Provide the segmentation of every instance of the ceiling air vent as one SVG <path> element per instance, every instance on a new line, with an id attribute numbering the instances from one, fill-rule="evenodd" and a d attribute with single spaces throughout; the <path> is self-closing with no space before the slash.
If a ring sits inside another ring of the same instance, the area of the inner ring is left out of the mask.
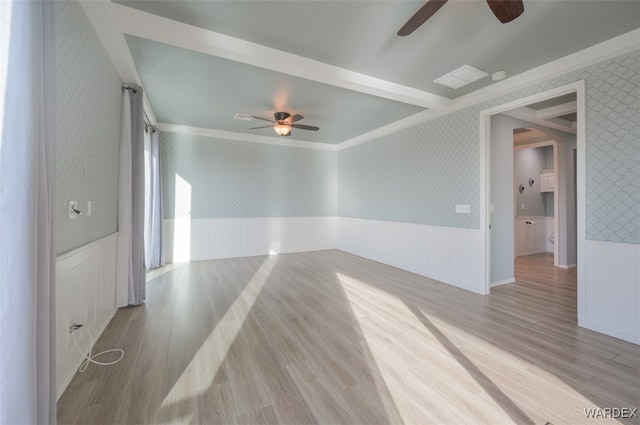
<path id="1" fill-rule="evenodd" d="M 254 118 L 250 115 L 245 114 L 241 113 L 236 113 L 234 117 L 234 119 L 242 121 L 252 121 L 253 119 Z"/>
<path id="2" fill-rule="evenodd" d="M 453 89 L 457 89 L 487 76 L 488 73 L 477 69 L 467 65 L 463 65 L 463 66 L 440 77 L 433 82 Z"/>

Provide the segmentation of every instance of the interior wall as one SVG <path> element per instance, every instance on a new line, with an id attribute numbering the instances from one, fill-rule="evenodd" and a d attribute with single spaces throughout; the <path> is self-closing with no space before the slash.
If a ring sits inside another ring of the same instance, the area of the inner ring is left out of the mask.
<path id="1" fill-rule="evenodd" d="M 444 226 L 479 228 L 478 205 L 475 201 L 480 193 L 479 162 L 479 112 L 532 95 L 580 81 L 585 81 L 585 176 L 586 210 L 584 214 L 586 234 L 584 246 L 579 246 L 584 262 L 578 295 L 579 325 L 633 342 L 640 342 L 640 289 L 637 284 L 640 274 L 637 262 L 640 238 L 640 125 L 637 118 L 640 114 L 640 49 L 630 53 L 525 87 L 421 124 L 339 152 L 338 164 L 339 182 L 338 213 L 350 217 L 364 227 L 369 217 L 384 220 L 393 230 L 368 234 L 353 241 L 340 239 L 339 248 L 349 247 L 351 252 L 363 256 L 379 247 L 396 247 L 376 256 L 377 261 L 393 265 L 398 251 L 409 251 L 411 244 L 425 245 L 433 242 L 427 237 L 418 241 L 402 240 L 404 223 L 429 223 L 444 229 L 451 255 L 444 259 L 449 264 L 462 266 L 469 253 L 462 249 L 456 251 L 455 247 L 468 248 L 469 241 Z M 454 197 L 447 193 L 458 193 L 461 185 L 472 211 L 466 218 L 451 212 Z M 558 160 L 564 164 L 573 164 L 573 149 L 558 151 Z M 459 161 L 450 161 L 448 142 L 462 153 Z M 424 144 L 431 147 L 435 138 L 443 145 L 440 151 L 434 147 L 425 159 Z M 447 272 L 438 279 L 455 285 L 456 276 Z M 465 288 L 484 293 L 484 286 L 475 282 Z M 476 277 L 485 275 L 484 264 L 480 264 L 475 273 Z M 397 170 L 398 178 L 380 178 L 391 175 L 386 170 Z M 424 161 L 424 168 L 410 164 L 415 157 L 418 162 Z M 451 173 L 455 178 L 448 180 L 442 179 L 443 173 Z M 568 206 L 576 205 L 572 199 L 561 200 Z M 575 212 L 565 216 L 565 220 L 575 220 Z M 568 254 L 564 262 L 572 265 L 572 257 Z M 427 261 L 418 254 L 413 262 Z M 571 186 L 573 177 L 567 175 L 566 184 Z M 420 172 L 406 173 L 404 167 Z M 505 270 L 502 277 L 511 275 L 510 270 Z M 420 197 L 428 197 L 428 202 L 420 202 Z M 514 176 L 510 174 L 507 181 L 511 182 Z M 357 164 L 360 157 L 365 164 Z M 340 225 L 339 234 L 345 233 Z"/>
<path id="2" fill-rule="evenodd" d="M 554 217 L 554 196 L 553 192 L 543 192 L 543 200 L 545 211 L 545 216 L 550 217 Z M 546 151 L 546 156 L 544 169 L 554 169 L 553 147 L 547 147 L 545 153 Z M 575 175 L 575 166 L 573 163 L 571 165 L 573 172 L 571 173 Z M 572 189 L 575 195 L 576 187 L 575 189 L 575 185 Z M 574 197 L 574 205 L 575 203 L 575 196 Z M 575 145 L 575 138 L 574 143 Z M 574 214 L 575 217 L 575 210 Z"/>
<path id="3" fill-rule="evenodd" d="M 337 185 L 336 152 L 275 145 L 254 143 L 177 133 L 161 132 L 160 137 L 164 205 L 165 253 L 168 262 L 173 262 L 260 255 L 336 248 L 336 195 Z"/>
<path id="4" fill-rule="evenodd" d="M 571 134 L 557 132 L 556 137 L 562 141 L 558 145 L 558 157 L 559 171 L 558 184 L 563 186 L 564 190 L 560 191 L 558 201 L 560 206 L 558 219 L 559 227 L 559 233 L 558 238 L 566 242 L 559 252 L 558 264 L 562 266 L 572 266 L 577 264 L 577 222 L 576 199 L 576 165 L 574 159 L 574 152 L 576 148 L 576 136 Z"/>
<path id="5" fill-rule="evenodd" d="M 75 1 L 55 2 L 56 70 L 56 135 L 57 139 L 56 184 L 56 251 L 59 255 L 116 232 L 117 226 L 118 182 L 121 93 L 122 82 L 98 37 L 79 3 Z M 82 213 L 77 219 L 69 219 L 67 203 L 71 200 L 78 201 Z M 92 202 L 92 216 L 87 215 L 87 201 Z"/>
<path id="6" fill-rule="evenodd" d="M 340 185 L 338 207 L 339 216 L 368 218 L 446 226 L 479 228 L 478 202 L 480 186 L 479 177 L 479 111 L 581 80 L 586 82 L 586 114 L 587 202 L 586 219 L 587 239 L 636 244 L 640 243 L 640 190 L 640 159 L 637 154 L 640 132 L 637 120 L 640 108 L 640 50 L 523 88 L 464 109 L 339 152 L 338 167 Z M 454 214 L 453 205 L 457 201 L 471 204 L 471 213 L 465 216 Z"/>
<path id="7" fill-rule="evenodd" d="M 56 358 L 57 396 L 60 397 L 83 360 L 72 342 L 69 327 L 71 322 L 83 324 L 85 329 L 90 329 L 96 341 L 115 313 L 117 238 L 117 222 L 121 89 L 122 83 L 103 46 L 79 3 L 75 1 L 55 1 L 56 109 L 56 250 L 57 255 L 55 296 L 56 302 L 56 322 Z M 78 201 L 82 214 L 76 219 L 68 219 L 67 204 L 69 200 Z M 80 346 L 89 345 L 87 334 L 83 333 L 78 336 Z M 92 201 L 92 215 L 87 214 L 87 201 Z"/>
<path id="8" fill-rule="evenodd" d="M 247 142 L 169 132 L 160 132 L 164 213 L 164 219 L 182 218 L 188 215 L 191 219 L 212 218 L 336 216 L 336 152 Z"/>
<path id="9" fill-rule="evenodd" d="M 547 206 L 548 192 L 541 192 L 541 186 L 540 171 L 546 169 L 553 169 L 553 165 L 547 166 L 547 158 L 549 154 L 553 150 L 551 146 L 545 146 L 543 147 L 519 149 L 515 151 L 514 159 L 515 163 L 515 172 L 516 176 L 515 181 L 516 207 L 518 216 L 553 216 L 553 209 L 552 207 L 549 215 Z M 521 194 L 518 189 L 519 185 L 523 185 L 524 189 Z M 533 186 L 529 185 L 529 179 L 533 179 Z M 524 203 L 524 209 L 521 208 Z M 553 199 L 553 196 L 548 197 Z"/>
<path id="10" fill-rule="evenodd" d="M 338 152 L 338 212 L 339 216 L 460 228 L 478 229 L 479 225 L 479 158 L 477 113 L 474 107 L 443 116 L 377 139 Z M 466 204 L 470 206 L 470 213 L 455 213 L 455 204 Z"/>
<path id="11" fill-rule="evenodd" d="M 490 220 L 491 264 L 490 283 L 494 285 L 514 281 L 514 261 L 515 257 L 514 246 L 515 241 L 514 228 L 514 192 L 513 188 L 514 174 L 513 147 L 513 129 L 527 126 L 525 122 L 503 115 L 494 115 L 491 119 L 490 182 L 491 186 L 490 199 Z"/>

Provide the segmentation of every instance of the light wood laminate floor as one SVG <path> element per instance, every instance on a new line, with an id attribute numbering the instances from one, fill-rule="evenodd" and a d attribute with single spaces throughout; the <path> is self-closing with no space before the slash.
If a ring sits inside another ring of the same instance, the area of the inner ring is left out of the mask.
<path id="1" fill-rule="evenodd" d="M 336 250 L 200 262 L 168 266 L 149 275 L 146 305 L 119 310 L 97 343 L 94 351 L 117 347 L 125 349 L 125 358 L 115 366 L 90 366 L 86 372 L 76 375 L 57 405 L 60 424 L 219 424 L 543 424 L 618 423 L 613 420 L 585 419 L 584 408 L 640 408 L 640 347 L 577 327 L 575 271 L 549 268 L 549 256 L 522 257 L 516 264 L 518 283 L 496 287 L 490 296 L 482 296 Z M 547 269 L 546 277 L 531 271 Z"/>

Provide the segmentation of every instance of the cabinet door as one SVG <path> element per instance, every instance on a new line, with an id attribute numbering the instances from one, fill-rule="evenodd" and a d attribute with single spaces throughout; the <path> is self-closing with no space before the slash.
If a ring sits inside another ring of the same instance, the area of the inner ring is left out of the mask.
<path id="1" fill-rule="evenodd" d="M 555 174 L 552 172 L 548 173 L 542 173 L 541 176 L 541 192 L 553 192 L 554 190 L 554 178 Z"/>

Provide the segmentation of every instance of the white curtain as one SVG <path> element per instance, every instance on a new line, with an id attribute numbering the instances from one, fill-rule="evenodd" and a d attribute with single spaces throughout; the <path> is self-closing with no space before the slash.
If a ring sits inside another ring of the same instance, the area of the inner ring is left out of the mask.
<path id="1" fill-rule="evenodd" d="M 118 306 L 133 305 L 141 304 L 145 299 L 146 291 L 144 253 L 144 132 L 142 87 L 137 86 L 130 86 L 123 89 L 123 97 L 121 127 L 119 185 L 118 226 L 118 265 L 117 298 Z"/>
<path id="2" fill-rule="evenodd" d="M 55 171 L 55 112 L 54 7 L 53 2 L 40 1 L 2 0 L 0 4 L 0 345 L 0 424 L 51 424 L 56 422 L 55 337 L 55 260 L 54 237 Z"/>
<path id="3" fill-rule="evenodd" d="M 149 126 L 145 132 L 144 142 L 145 150 L 145 250 L 145 263 L 148 269 L 161 267 L 165 264 L 162 233 L 163 211 L 160 161 L 159 138 L 159 132 L 154 128 Z"/>

